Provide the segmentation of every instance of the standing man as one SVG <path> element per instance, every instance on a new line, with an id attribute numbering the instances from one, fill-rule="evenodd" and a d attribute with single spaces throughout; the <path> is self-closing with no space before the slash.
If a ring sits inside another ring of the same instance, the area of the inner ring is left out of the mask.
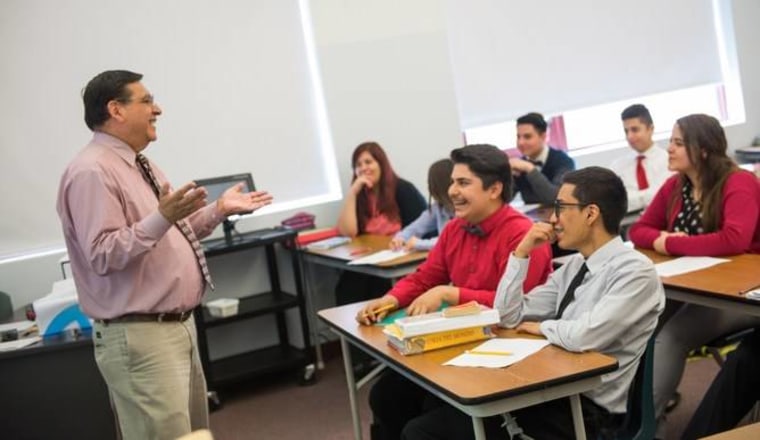
<path id="1" fill-rule="evenodd" d="M 555 198 L 564 174 L 575 169 L 574 161 L 563 151 L 552 148 L 546 144 L 547 123 L 541 113 L 529 113 L 517 119 L 517 147 L 523 156 L 522 158 L 510 158 L 510 164 L 515 181 L 516 192 L 520 192 L 524 203 L 539 203 L 543 205 L 550 205 Z"/>
<path id="2" fill-rule="evenodd" d="M 652 118 L 648 109 L 643 104 L 635 104 L 626 108 L 621 115 L 627 142 L 632 150 L 612 163 L 611 169 L 620 176 L 626 187 L 628 198 L 628 212 L 642 210 L 650 203 L 657 191 L 672 173 L 668 169 L 668 155 L 666 151 L 655 144 L 652 139 L 654 128 Z"/>
<path id="3" fill-rule="evenodd" d="M 214 203 L 206 204 L 206 190 L 190 182 L 175 190 L 171 188 L 164 174 L 141 153 L 156 137 L 155 122 L 162 111 L 141 81 L 143 75 L 117 69 L 100 73 L 87 84 L 83 94 L 86 124 L 94 133 L 92 140 L 70 163 L 61 179 L 57 205 L 82 310 L 94 320 L 93 335 L 96 362 L 109 389 L 123 439 L 172 439 L 208 426 L 206 387 L 197 349 L 195 326 L 192 311 L 200 302 L 206 286 L 212 283 L 198 239 L 208 235 L 227 215 L 254 210 L 271 203 L 271 196 L 265 192 L 243 193 L 241 184 L 231 187 Z"/>
<path id="4" fill-rule="evenodd" d="M 545 337 L 551 343 L 572 352 L 599 351 L 618 359 L 619 369 L 604 376 L 600 386 L 582 395 L 581 400 L 586 430 L 590 439 L 613 439 L 624 421 L 628 392 L 640 359 L 652 334 L 665 301 L 663 289 L 652 262 L 642 254 L 624 245 L 619 235 L 619 228 L 626 209 L 625 189 L 620 179 L 608 169 L 591 167 L 566 174 L 556 200 L 551 223 L 536 223 L 512 253 L 498 287 L 494 303 L 502 318 L 501 325 L 526 333 Z M 511 412 L 526 435 L 536 439 L 574 439 L 569 399 L 558 399 Z M 457 439 L 473 439 L 472 423 L 467 415 L 441 401 L 439 406 L 407 424 L 401 437 L 406 440 Z M 550 276 L 547 282 L 524 295 L 524 282 L 534 248 L 556 240 L 561 248 L 579 251 L 568 262 Z M 501 417 L 485 418 L 485 428 L 489 438 L 507 438 Z"/>

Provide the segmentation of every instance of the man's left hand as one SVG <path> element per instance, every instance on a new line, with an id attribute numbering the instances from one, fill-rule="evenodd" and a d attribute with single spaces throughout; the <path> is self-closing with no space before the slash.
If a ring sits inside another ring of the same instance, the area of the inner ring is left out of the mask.
<path id="1" fill-rule="evenodd" d="M 452 298 L 447 298 L 447 294 L 450 289 L 456 289 L 451 286 L 441 285 L 430 289 L 415 299 L 407 308 L 407 314 L 410 316 L 419 315 L 436 311 L 440 308 L 443 302 L 446 301 L 452 304 L 456 304 L 458 302 Z"/>
<path id="2" fill-rule="evenodd" d="M 526 333 L 539 336 L 544 336 L 540 329 L 540 322 L 533 322 L 527 321 L 519 324 L 515 329 L 520 333 Z"/>
<path id="3" fill-rule="evenodd" d="M 244 183 L 241 182 L 229 188 L 221 195 L 217 201 L 217 211 L 224 216 L 240 213 L 251 212 L 256 210 L 264 206 L 271 204 L 273 198 L 268 192 L 264 191 L 243 192 Z"/>

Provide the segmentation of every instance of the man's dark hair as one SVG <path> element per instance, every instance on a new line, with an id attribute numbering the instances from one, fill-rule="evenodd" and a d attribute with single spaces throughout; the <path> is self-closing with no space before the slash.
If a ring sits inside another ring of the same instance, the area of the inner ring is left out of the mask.
<path id="1" fill-rule="evenodd" d="M 130 97 L 130 92 L 127 88 L 127 85 L 141 80 L 144 75 L 124 70 L 112 70 L 103 72 L 97 75 L 89 81 L 82 94 L 84 105 L 85 113 L 84 117 L 86 125 L 92 130 L 99 127 L 105 123 L 110 117 L 107 106 L 110 101 L 114 100 L 121 101 L 127 101 Z"/>
<path id="2" fill-rule="evenodd" d="M 496 147 L 488 144 L 472 144 L 451 151 L 450 158 L 454 164 L 464 164 L 468 166 L 471 172 L 481 179 L 484 190 L 497 182 L 501 182 L 503 187 L 501 194 L 502 199 L 506 204 L 511 200 L 512 192 L 512 176 L 511 169 L 507 155 Z"/>
<path id="3" fill-rule="evenodd" d="M 532 112 L 522 116 L 517 119 L 517 125 L 528 124 L 532 125 L 539 134 L 544 134 L 547 130 L 547 123 L 544 118 L 542 114 L 536 112 Z"/>
<path id="4" fill-rule="evenodd" d="M 637 118 L 643 123 L 647 126 L 653 126 L 653 121 L 651 115 L 649 111 L 644 105 L 640 104 L 634 104 L 624 109 L 624 110 L 621 114 L 621 120 L 626 121 L 624 120 L 630 119 Z"/>
<path id="5" fill-rule="evenodd" d="M 573 194 L 580 204 L 594 204 L 598 206 L 602 217 L 605 230 L 612 235 L 619 234 L 621 221 L 627 212 L 627 195 L 625 187 L 620 177 L 610 170 L 602 167 L 593 166 L 566 173 L 563 178 L 563 184 L 571 184 L 575 186 Z"/>

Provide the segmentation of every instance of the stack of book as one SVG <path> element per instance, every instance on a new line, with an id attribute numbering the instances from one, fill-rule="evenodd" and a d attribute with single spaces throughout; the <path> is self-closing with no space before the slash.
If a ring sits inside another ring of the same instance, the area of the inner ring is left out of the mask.
<path id="1" fill-rule="evenodd" d="M 486 339 L 492 337 L 491 327 L 500 321 L 498 311 L 472 302 L 464 305 L 448 308 L 441 311 L 427 314 L 396 319 L 395 323 L 386 326 L 383 331 L 387 335 L 389 344 L 404 355 L 415 354 L 446 347 Z"/>

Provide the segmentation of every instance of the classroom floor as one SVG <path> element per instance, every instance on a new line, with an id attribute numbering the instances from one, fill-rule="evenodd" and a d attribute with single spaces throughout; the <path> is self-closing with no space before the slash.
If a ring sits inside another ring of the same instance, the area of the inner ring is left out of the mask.
<path id="1" fill-rule="evenodd" d="M 245 384 L 221 393 L 223 404 L 220 410 L 211 413 L 211 427 L 215 440 L 272 439 L 280 440 L 311 439 L 347 440 L 353 438 L 352 426 L 342 360 L 338 355 L 326 359 L 325 369 L 320 372 L 317 383 L 310 386 L 298 386 L 295 373 L 268 377 L 264 380 Z M 681 402 L 669 416 L 668 434 L 667 439 L 678 439 L 689 419 L 718 370 L 717 364 L 709 357 L 688 362 L 683 380 L 679 389 L 682 395 Z M 367 400 L 368 386 L 360 390 L 358 398 L 363 425 L 363 439 L 369 439 L 368 425 L 370 416 Z"/>

